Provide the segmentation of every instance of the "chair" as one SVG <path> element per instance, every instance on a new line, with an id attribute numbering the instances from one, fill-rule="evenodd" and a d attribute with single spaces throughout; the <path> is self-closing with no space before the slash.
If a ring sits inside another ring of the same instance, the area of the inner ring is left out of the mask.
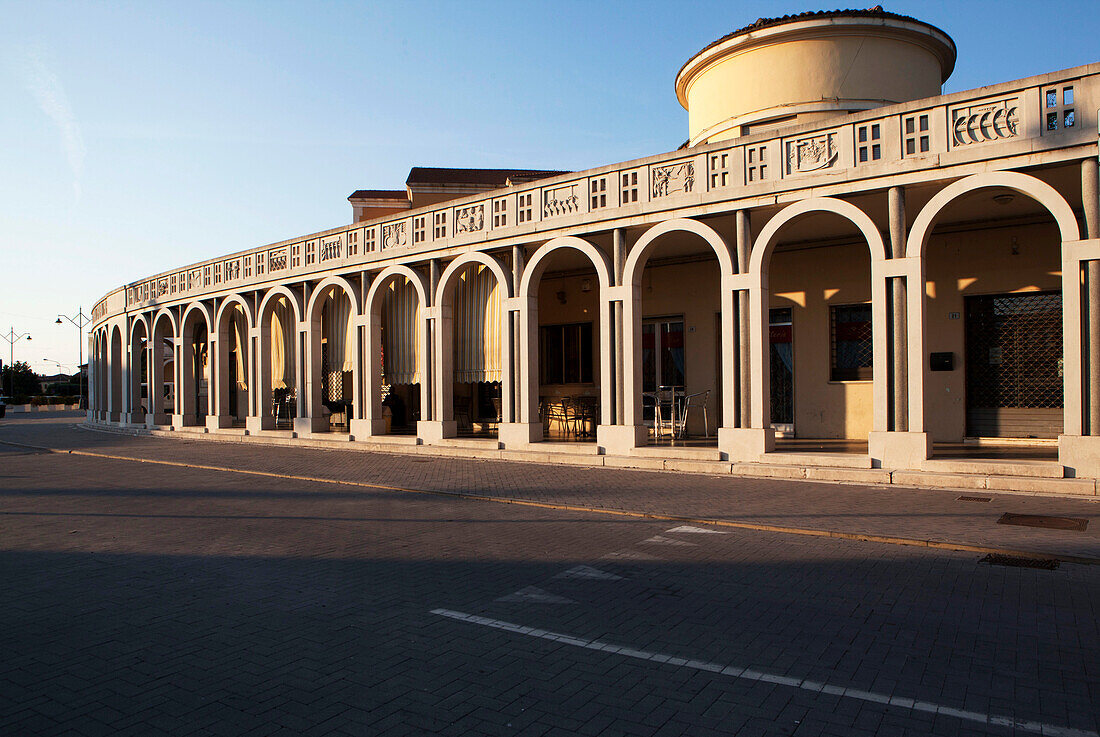
<path id="1" fill-rule="evenodd" d="M 677 436 L 683 438 L 686 433 L 686 426 L 691 408 L 697 407 L 701 409 L 704 415 L 704 437 L 709 438 L 709 421 L 707 415 L 707 402 L 709 398 L 710 390 L 704 391 L 682 396 L 677 432 Z"/>
<path id="2" fill-rule="evenodd" d="M 660 386 L 654 394 L 655 402 L 655 437 L 660 438 L 663 432 L 667 431 L 670 436 L 676 437 L 678 420 L 676 386 Z"/>

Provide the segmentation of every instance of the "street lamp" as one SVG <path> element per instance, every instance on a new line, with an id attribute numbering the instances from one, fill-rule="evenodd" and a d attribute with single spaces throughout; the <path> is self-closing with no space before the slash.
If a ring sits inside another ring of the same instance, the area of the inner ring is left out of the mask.
<path id="1" fill-rule="evenodd" d="M 86 409 L 85 399 L 84 378 L 84 373 L 80 367 L 83 363 L 83 327 L 91 321 L 91 318 L 83 314 L 82 308 L 78 308 L 78 312 L 75 316 L 71 317 L 62 314 L 58 314 L 55 324 L 62 324 L 62 317 L 63 317 L 78 328 L 78 343 L 79 359 L 77 368 L 79 373 L 80 397 L 80 405 L 82 409 Z"/>
<path id="2" fill-rule="evenodd" d="M 24 337 L 31 342 L 31 337 L 29 333 L 24 333 L 16 334 L 13 326 L 7 334 L 0 334 L 0 336 L 9 342 L 10 349 L 9 372 L 9 396 L 14 396 L 14 370 L 13 366 L 14 360 L 14 344 Z"/>

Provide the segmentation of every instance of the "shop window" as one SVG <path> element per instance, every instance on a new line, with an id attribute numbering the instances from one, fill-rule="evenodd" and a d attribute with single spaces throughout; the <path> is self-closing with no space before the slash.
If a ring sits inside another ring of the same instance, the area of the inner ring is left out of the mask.
<path id="1" fill-rule="evenodd" d="M 593 383 L 593 359 L 592 322 L 583 323 L 540 326 L 540 383 L 549 385 L 560 384 Z"/>
<path id="2" fill-rule="evenodd" d="M 873 124 L 857 126 L 858 148 L 858 163 L 862 164 L 880 160 L 882 156 L 881 145 L 881 124 L 873 122 Z"/>
<path id="3" fill-rule="evenodd" d="M 830 307 L 831 381 L 851 381 L 872 379 L 873 354 L 872 347 L 872 312 L 870 304 L 858 304 L 854 305 L 835 305 Z"/>
<path id="4" fill-rule="evenodd" d="M 624 205 L 638 201 L 638 171 L 622 173 L 621 202 Z"/>

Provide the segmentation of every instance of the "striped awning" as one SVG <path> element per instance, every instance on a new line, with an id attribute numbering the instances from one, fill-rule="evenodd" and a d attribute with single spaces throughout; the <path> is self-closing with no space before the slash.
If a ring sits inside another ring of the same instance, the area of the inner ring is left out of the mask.
<path id="1" fill-rule="evenodd" d="M 454 307 L 454 381 L 461 383 L 491 382 L 500 381 L 502 377 L 501 354 L 501 308 L 500 289 L 495 274 L 488 268 L 480 264 L 472 264 L 460 273 L 456 287 Z"/>
<path id="2" fill-rule="evenodd" d="M 382 362 L 384 383 L 391 385 L 420 383 L 420 372 L 421 308 L 415 287 L 406 277 L 400 277 L 392 280 L 384 291 L 381 309 L 382 333 Z"/>

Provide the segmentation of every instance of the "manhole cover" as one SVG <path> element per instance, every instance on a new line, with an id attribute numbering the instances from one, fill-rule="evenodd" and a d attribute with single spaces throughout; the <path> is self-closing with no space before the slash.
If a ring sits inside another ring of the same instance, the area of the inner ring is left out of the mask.
<path id="1" fill-rule="evenodd" d="M 983 563 L 994 565 L 1039 569 L 1048 570 L 1053 570 L 1059 567 L 1060 561 L 1053 559 L 1032 558 L 994 554 L 989 554 L 979 560 L 979 563 Z"/>
<path id="2" fill-rule="evenodd" d="M 1088 523 L 1088 519 L 1006 513 L 997 522 L 1001 524 L 1074 531 L 1085 531 Z"/>
<path id="3" fill-rule="evenodd" d="M 992 502 L 992 497 L 976 496 L 970 496 L 964 495 L 957 498 L 957 501 L 974 502 Z"/>

